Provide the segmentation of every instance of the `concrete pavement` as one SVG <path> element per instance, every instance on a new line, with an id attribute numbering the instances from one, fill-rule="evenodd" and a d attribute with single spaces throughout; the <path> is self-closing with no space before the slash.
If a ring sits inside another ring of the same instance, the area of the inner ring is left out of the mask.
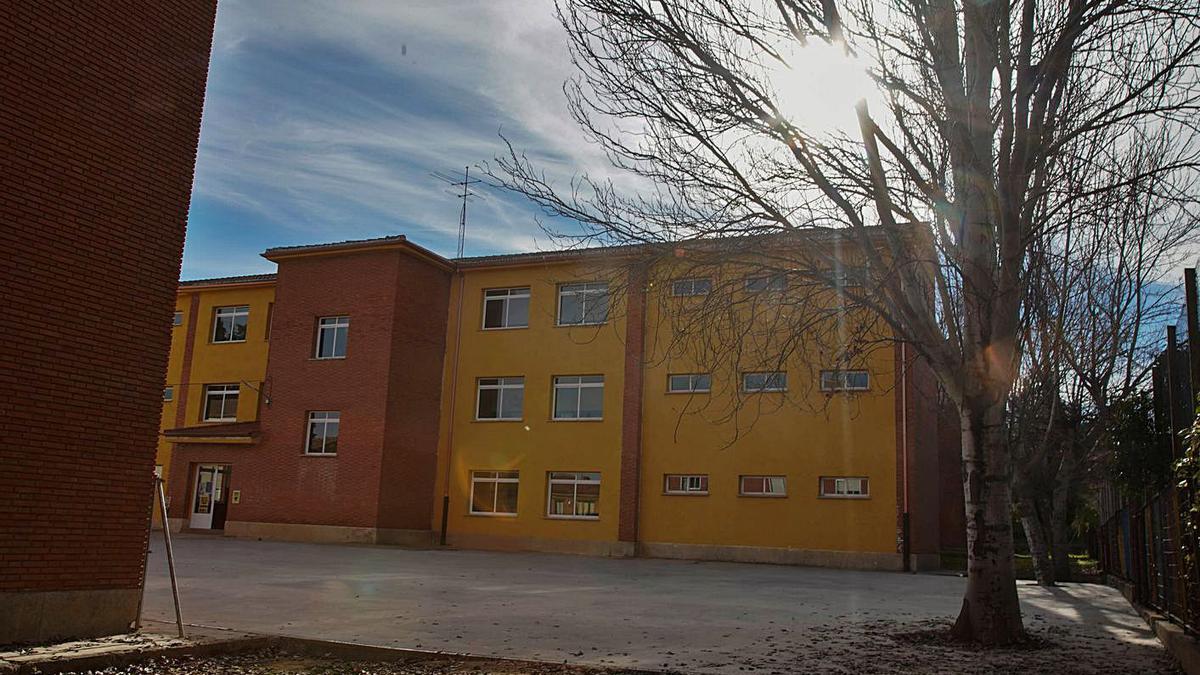
<path id="1" fill-rule="evenodd" d="M 175 542 L 184 618 L 189 623 L 378 645 L 590 664 L 714 672 L 753 670 L 791 672 L 803 664 L 825 670 L 875 663 L 868 653 L 875 647 L 900 660 L 910 653 L 915 668 L 928 648 L 909 645 L 909 635 L 955 617 L 965 580 L 952 576 L 850 571 L 778 566 L 643 559 L 609 559 L 547 554 L 438 550 L 264 542 L 205 536 L 180 536 Z M 1130 672 L 1156 672 L 1167 664 L 1161 646 L 1120 595 L 1105 586 L 1070 584 L 1050 590 L 1022 584 L 1021 597 L 1027 627 L 1066 650 L 1028 658 L 1071 660 L 1077 671 L 1092 655 L 1104 668 L 1129 658 Z M 146 617 L 174 620 L 164 556 L 156 538 L 147 586 Z"/>

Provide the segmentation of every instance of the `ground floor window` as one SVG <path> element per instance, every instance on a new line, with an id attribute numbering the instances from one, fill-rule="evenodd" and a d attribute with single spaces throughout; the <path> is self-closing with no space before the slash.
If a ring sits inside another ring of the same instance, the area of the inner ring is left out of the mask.
<path id="1" fill-rule="evenodd" d="M 470 513 L 478 515 L 516 515 L 519 483 L 518 471 L 471 471 L 471 480 Z"/>
<path id="2" fill-rule="evenodd" d="M 748 496 L 786 496 L 786 480 L 784 476 L 753 475 L 742 475 L 740 479 L 739 495 Z"/>
<path id="3" fill-rule="evenodd" d="M 665 480 L 664 490 L 666 494 L 708 494 L 708 475 L 694 475 L 666 474 Z"/>
<path id="4" fill-rule="evenodd" d="M 600 472 L 550 472 L 549 477 L 548 502 L 547 516 L 555 518 L 599 519 L 600 486 Z"/>
<path id="5" fill-rule="evenodd" d="M 865 497 L 869 496 L 868 478 L 864 477 L 821 477 L 820 484 L 822 497 Z"/>

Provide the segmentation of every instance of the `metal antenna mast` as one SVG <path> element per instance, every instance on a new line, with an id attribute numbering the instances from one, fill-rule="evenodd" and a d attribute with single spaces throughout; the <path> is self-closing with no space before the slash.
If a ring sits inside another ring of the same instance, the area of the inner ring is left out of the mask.
<path id="1" fill-rule="evenodd" d="M 462 258 L 464 251 L 468 200 L 481 196 L 473 191 L 469 187 L 482 181 L 475 179 L 471 179 L 469 175 L 469 166 L 467 166 L 461 179 L 443 172 L 436 172 L 430 173 L 433 177 L 445 183 L 454 190 L 446 192 L 461 200 L 460 217 L 456 257 Z"/>

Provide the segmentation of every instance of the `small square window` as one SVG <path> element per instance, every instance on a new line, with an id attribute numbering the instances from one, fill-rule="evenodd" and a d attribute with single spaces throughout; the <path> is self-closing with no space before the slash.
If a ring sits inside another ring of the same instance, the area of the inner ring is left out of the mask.
<path id="1" fill-rule="evenodd" d="M 771 392 L 781 392 L 787 390 L 787 379 L 786 372 L 780 371 L 773 371 L 769 372 L 751 372 L 742 374 L 742 390 L 748 393 Z"/>
<path id="2" fill-rule="evenodd" d="M 504 377 L 502 378 L 478 378 L 477 383 L 477 399 L 476 420 L 522 420 L 523 413 L 524 377 Z"/>
<path id="3" fill-rule="evenodd" d="M 589 376 L 557 376 L 553 378 L 553 420 L 601 419 L 603 415 L 604 376 L 599 375 Z"/>
<path id="4" fill-rule="evenodd" d="M 182 326 L 184 319 L 184 312 L 180 311 L 175 311 L 173 315 L 173 326 Z"/>
<path id="5" fill-rule="evenodd" d="M 173 386 L 165 386 L 163 392 L 163 401 L 168 402 L 173 401 Z"/>
<path id="6" fill-rule="evenodd" d="M 600 474 L 593 472 L 550 472 L 549 478 L 547 516 L 551 518 L 581 519 L 594 520 L 599 518 L 600 484 Z"/>
<path id="7" fill-rule="evenodd" d="M 210 422 L 235 422 L 237 418 L 237 411 L 240 389 L 238 384 L 211 384 L 205 386 L 204 392 L 205 398 L 203 406 L 203 421 Z"/>
<path id="8" fill-rule="evenodd" d="M 711 391 L 711 376 L 708 374 L 672 374 L 668 376 L 668 387 L 667 389 L 669 393 L 706 393 Z"/>
<path id="9" fill-rule="evenodd" d="M 515 516 L 517 512 L 519 484 L 519 475 L 517 471 L 471 471 L 470 514 L 478 515 Z"/>
<path id="10" fill-rule="evenodd" d="M 745 475 L 740 477 L 739 494 L 743 496 L 762 496 L 779 497 L 786 496 L 786 480 L 784 476 L 757 475 Z"/>
<path id="11" fill-rule="evenodd" d="M 221 343 L 242 342 L 246 340 L 249 311 L 249 306 L 237 306 L 235 307 L 220 307 L 215 309 L 214 316 L 212 339 L 212 343 Z"/>
<path id="12" fill-rule="evenodd" d="M 516 288 L 488 289 L 484 291 L 483 329 L 499 329 L 528 327 L 530 301 L 530 288 L 526 287 Z"/>
<path id="13" fill-rule="evenodd" d="M 608 319 L 608 284 L 603 282 L 564 284 L 559 286 L 558 325 L 562 326 L 577 325 L 592 325 L 605 323 Z"/>

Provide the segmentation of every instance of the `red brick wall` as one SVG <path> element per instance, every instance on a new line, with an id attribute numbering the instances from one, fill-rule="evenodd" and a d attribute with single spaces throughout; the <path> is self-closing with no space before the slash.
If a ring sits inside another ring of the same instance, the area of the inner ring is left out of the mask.
<path id="1" fill-rule="evenodd" d="M 5 323 L 0 353 L 0 591 L 122 589 L 137 588 L 143 563 L 162 390 L 215 13 L 215 0 L 68 2 L 11 0 L 0 7 L 0 186 L 0 297 L 4 297 Z"/>
<path id="2" fill-rule="evenodd" d="M 641 441 L 644 382 L 645 324 L 646 301 L 645 292 L 647 277 L 645 269 L 639 266 L 631 268 L 628 275 L 626 295 L 626 324 L 624 370 L 624 389 L 622 395 L 622 426 L 620 483 L 619 540 L 623 542 L 637 542 L 639 525 L 639 500 L 641 488 Z"/>

